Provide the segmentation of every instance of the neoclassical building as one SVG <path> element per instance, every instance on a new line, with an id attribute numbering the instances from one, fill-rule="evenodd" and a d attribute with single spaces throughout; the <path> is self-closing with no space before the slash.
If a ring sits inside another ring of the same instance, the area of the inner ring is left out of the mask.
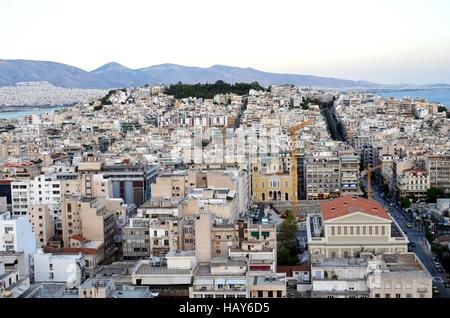
<path id="1" fill-rule="evenodd" d="M 313 258 L 347 258 L 360 255 L 362 253 L 382 254 L 387 253 L 406 253 L 408 250 L 408 240 L 395 221 L 390 216 L 379 202 L 365 199 L 360 197 L 345 196 L 329 201 L 325 202 L 320 205 L 321 214 L 310 214 L 307 218 L 307 230 L 309 250 Z"/>

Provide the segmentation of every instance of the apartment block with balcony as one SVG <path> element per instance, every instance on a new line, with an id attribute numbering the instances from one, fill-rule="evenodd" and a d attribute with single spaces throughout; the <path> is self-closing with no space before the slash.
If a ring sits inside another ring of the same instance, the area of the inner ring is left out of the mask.
<path id="1" fill-rule="evenodd" d="M 247 273 L 247 263 L 243 260 L 230 260 L 226 258 L 216 258 L 207 264 L 200 263 L 194 275 L 192 286 L 189 289 L 189 298 L 248 298 L 249 296 Z"/>
<path id="2" fill-rule="evenodd" d="M 429 155 L 425 158 L 425 162 L 426 170 L 430 180 L 430 186 L 433 187 L 442 189 L 445 193 L 450 193 L 450 154 L 446 153 L 447 154 L 435 154 Z"/>
<path id="3" fill-rule="evenodd" d="M 339 197 L 341 193 L 341 166 L 340 159 L 336 156 L 326 153 L 319 155 L 315 155 L 305 158 L 304 165 L 304 172 L 306 188 L 306 200 L 320 200 Z M 353 176 L 351 180 L 355 180 Z"/>

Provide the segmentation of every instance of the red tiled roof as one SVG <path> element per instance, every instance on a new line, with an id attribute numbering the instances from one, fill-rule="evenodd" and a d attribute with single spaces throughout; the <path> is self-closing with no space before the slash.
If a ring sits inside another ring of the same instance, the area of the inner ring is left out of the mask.
<path id="1" fill-rule="evenodd" d="M 88 240 L 81 235 L 73 235 L 71 238 L 71 239 L 76 240 L 81 242 L 86 241 Z"/>
<path id="2" fill-rule="evenodd" d="M 331 201 L 325 202 L 320 205 L 324 220 L 328 220 L 347 215 L 349 215 L 356 212 L 360 212 L 374 216 L 377 216 L 388 220 L 392 220 L 387 212 L 379 202 L 373 200 L 369 200 L 359 197 L 347 196 L 343 196 L 338 198 Z"/>
<path id="3" fill-rule="evenodd" d="M 99 250 L 94 248 L 84 248 L 80 247 L 82 248 L 63 248 L 63 253 L 74 254 L 76 254 L 81 253 L 87 255 L 92 255 L 97 254 Z"/>

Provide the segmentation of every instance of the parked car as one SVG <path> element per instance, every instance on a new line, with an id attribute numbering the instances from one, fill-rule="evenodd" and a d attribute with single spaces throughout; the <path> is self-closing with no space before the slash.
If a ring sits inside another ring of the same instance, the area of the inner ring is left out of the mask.
<path id="1" fill-rule="evenodd" d="M 449 282 L 445 282 L 447 283 L 444 283 L 445 288 L 450 288 L 450 283 Z"/>
<path id="2" fill-rule="evenodd" d="M 443 271 L 442 267 L 436 267 L 437 272 L 439 273 L 443 273 Z"/>
<path id="3" fill-rule="evenodd" d="M 433 294 L 438 295 L 440 294 L 440 291 L 438 287 L 434 286 L 433 289 Z"/>
<path id="4" fill-rule="evenodd" d="M 412 224 L 410 223 L 409 223 L 405 226 L 408 228 L 412 228 Z"/>

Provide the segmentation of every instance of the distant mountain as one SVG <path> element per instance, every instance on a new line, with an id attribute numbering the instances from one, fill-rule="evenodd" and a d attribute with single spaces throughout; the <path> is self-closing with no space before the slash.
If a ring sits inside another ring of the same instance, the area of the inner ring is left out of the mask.
<path id="1" fill-rule="evenodd" d="M 81 69 L 60 63 L 24 60 L 0 60 L 0 87 L 14 85 L 19 82 L 45 81 L 59 87 L 68 88 L 98 88 L 102 89 L 126 87 L 141 86 L 147 84 L 151 85 L 160 83 L 167 84 L 175 83 L 180 81 L 187 84 L 213 82 L 220 80 L 230 83 L 258 81 L 261 85 L 266 86 L 273 84 L 291 84 L 299 86 L 310 86 L 320 88 L 334 88 L 338 89 L 359 88 L 371 89 L 387 87 L 383 85 L 362 81 L 355 81 L 333 78 L 308 75 L 281 74 L 265 72 L 250 68 L 243 68 L 220 65 L 215 65 L 208 68 L 192 67 L 173 64 L 162 64 L 139 69 L 131 69 L 116 63 L 109 63 L 93 71 L 88 72 Z"/>

